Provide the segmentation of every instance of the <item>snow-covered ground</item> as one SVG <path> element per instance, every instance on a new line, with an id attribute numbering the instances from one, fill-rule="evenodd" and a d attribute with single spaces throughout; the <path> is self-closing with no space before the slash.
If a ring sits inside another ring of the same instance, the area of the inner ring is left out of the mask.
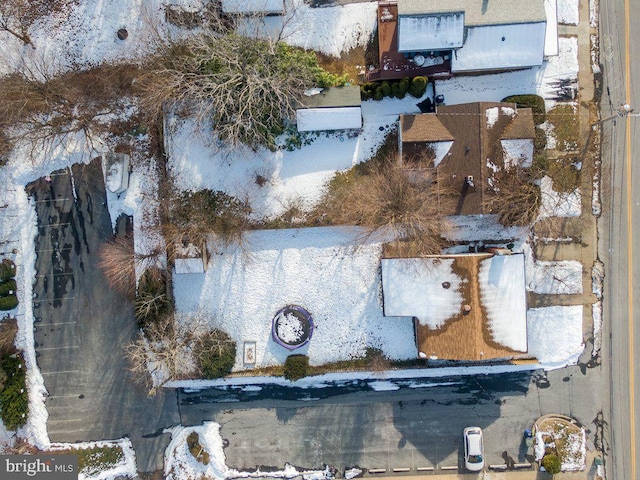
<path id="1" fill-rule="evenodd" d="M 540 67 L 536 67 L 519 71 L 475 76 L 461 76 L 448 79 L 435 81 L 437 93 L 443 95 L 446 104 L 458 104 L 479 101 L 477 100 L 497 102 L 510 95 L 531 93 L 535 93 L 543 97 L 548 110 L 558 102 L 564 89 L 564 85 L 572 85 L 571 91 L 577 92 L 577 74 L 579 69 L 577 53 L 578 49 L 577 37 L 559 37 L 559 55 L 551 58 Z"/>
<path id="2" fill-rule="evenodd" d="M 177 310 L 186 313 L 204 313 L 210 320 L 211 326 L 225 330 L 238 344 L 235 370 L 243 369 L 242 346 L 244 341 L 256 341 L 256 366 L 282 364 L 290 352 L 271 340 L 271 321 L 279 309 L 290 304 L 300 305 L 312 314 L 315 326 L 311 342 L 296 352 L 308 354 L 312 365 L 364 356 L 367 347 L 381 348 L 390 359 L 416 358 L 417 353 L 413 335 L 413 324 L 410 317 L 384 317 L 381 302 L 381 281 L 379 271 L 382 239 L 365 238 L 365 231 L 347 227 L 255 231 L 248 234 L 244 248 L 233 247 L 212 256 L 206 274 L 174 275 L 174 290 Z"/>
<path id="3" fill-rule="evenodd" d="M 557 0 L 557 9 L 558 23 L 568 25 L 578 25 L 579 21 L 579 0 Z"/>
<path id="4" fill-rule="evenodd" d="M 568 193 L 562 192 L 558 192 L 553 189 L 553 182 L 550 177 L 546 176 L 541 179 L 540 185 L 541 193 L 541 206 L 539 214 L 539 218 L 554 217 L 576 217 L 580 216 L 582 209 L 581 205 L 582 197 L 579 187 Z"/>
<path id="5" fill-rule="evenodd" d="M 203 310 L 212 313 L 212 324 L 228 330 L 237 341 L 263 339 L 263 349 L 257 352 L 264 363 L 281 362 L 286 355 L 267 346 L 271 317 L 283 302 L 299 302 L 310 309 L 319 325 L 307 350 L 316 363 L 362 354 L 366 346 L 379 346 L 392 358 L 414 358 L 416 354 L 411 322 L 407 319 L 381 317 L 379 266 L 380 243 L 370 239 L 357 249 L 346 245 L 355 232 L 343 229 L 317 231 L 255 232 L 247 250 L 225 251 L 213 257 L 208 273 L 175 280 L 179 311 Z M 402 113 L 418 113 L 417 98 L 363 102 L 363 131 L 357 139 L 339 133 L 317 138 L 309 145 L 293 152 L 227 151 L 196 131 L 191 122 L 173 122 L 170 168 L 178 186 L 183 189 L 214 188 L 251 196 L 255 213 L 273 217 L 294 201 L 308 207 L 319 199 L 323 185 L 333 173 L 369 158 Z M 0 32 L 0 75 L 24 67 L 51 73 L 104 62 L 140 58 L 152 49 L 154 35 L 179 35 L 185 33 L 165 24 L 163 7 L 169 0 L 80 0 L 65 14 L 41 19 L 28 30 L 35 47 L 26 46 L 6 32 Z M 23 190 L 27 183 L 60 168 L 87 161 L 108 148 L 94 137 L 91 143 L 78 134 L 37 153 L 19 145 L 6 166 L 0 168 L 0 204 L 10 204 L 2 213 L 0 233 L 15 246 L 20 305 L 15 313 L 20 323 L 17 345 L 25 351 L 31 415 L 19 434 L 41 449 L 50 445 L 46 429 L 45 387 L 36 364 L 33 337 L 32 285 L 34 279 L 36 219 L 34 207 Z M 577 89 L 577 39 L 560 37 L 560 55 L 539 67 L 516 72 L 436 81 L 437 89 L 449 105 L 480 100 L 497 101 L 508 95 L 536 92 L 544 96 L 549 107 L 559 99 L 563 84 Z M 311 9 L 300 0 L 292 0 L 299 5 L 283 36 L 286 41 L 335 55 L 357 45 L 365 44 L 375 25 L 375 3 L 357 3 L 339 7 Z M 581 344 L 582 307 L 548 307 L 529 311 L 529 351 L 549 368 L 575 361 Z M 129 191 L 120 197 L 108 195 L 112 219 L 122 212 L 134 215 L 137 251 L 144 252 L 163 243 L 157 232 L 150 227 L 157 207 L 152 163 L 134 170 Z M 499 227 L 493 216 L 457 219 L 451 238 L 461 241 L 525 239 L 526 229 Z M 545 270 L 534 275 L 533 290 L 539 293 L 561 293 L 568 279 L 553 280 L 564 266 L 534 266 L 532 271 Z M 559 0 L 558 14 L 569 23 L 576 17 L 577 0 Z M 170 0 L 188 8 L 200 8 L 204 0 Z M 261 188 L 251 178 L 257 174 L 269 179 Z M 122 27 L 128 30 L 127 40 L 118 40 L 115 33 Z M 591 3 L 591 23 L 595 19 L 595 2 Z M 582 291 L 575 281 L 569 291 Z M 576 265 L 568 269 L 577 275 Z"/>
<path id="6" fill-rule="evenodd" d="M 122 458 L 108 470 L 87 470 L 79 472 L 78 476 L 78 480 L 108 480 L 120 478 L 133 478 L 137 476 L 137 471 L 135 459 L 135 454 L 130 439 L 126 438 L 116 441 L 102 441 L 71 443 L 53 443 L 49 446 L 52 451 L 61 450 L 79 450 L 106 447 L 116 447 L 121 449 L 123 454 Z"/>
<path id="7" fill-rule="evenodd" d="M 583 306 L 578 304 L 573 306 L 557 306 L 529 309 L 527 313 L 527 324 L 529 343 L 529 353 L 537 358 L 547 368 L 559 368 L 568 364 L 576 363 L 584 349 L 582 328 L 583 322 Z"/>

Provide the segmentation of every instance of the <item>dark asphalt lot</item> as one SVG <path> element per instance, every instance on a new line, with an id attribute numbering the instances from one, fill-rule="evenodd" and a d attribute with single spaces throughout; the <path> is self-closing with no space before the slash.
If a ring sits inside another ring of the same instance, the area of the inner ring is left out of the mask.
<path id="1" fill-rule="evenodd" d="M 221 425 L 221 434 L 227 444 L 225 451 L 227 466 L 244 471 L 257 468 L 280 469 L 287 463 L 314 470 L 328 463 L 341 470 L 354 465 L 368 469 L 382 468 L 389 472 L 395 468 L 407 468 L 416 475 L 423 468 L 462 467 L 462 430 L 468 426 L 480 426 L 485 431 L 485 453 L 488 464 L 508 464 L 532 462 L 533 450 L 524 443 L 523 434 L 539 416 L 551 412 L 561 413 L 577 419 L 587 428 L 589 440 L 598 445 L 602 440 L 602 426 L 599 415 L 602 391 L 600 365 L 591 361 L 588 346 L 583 356 L 585 363 L 551 372 L 536 371 L 487 375 L 459 376 L 388 382 L 381 373 L 379 388 L 391 388 L 385 391 L 374 391 L 363 382 L 355 381 L 350 385 L 312 389 L 266 386 L 254 386 L 203 390 L 199 392 L 178 391 L 182 425 L 197 425 L 204 421 L 215 421 Z"/>
<path id="2" fill-rule="evenodd" d="M 153 471 L 162 468 L 164 450 L 170 438 L 168 434 L 158 434 L 162 429 L 179 423 L 175 392 L 166 389 L 150 400 L 143 389 L 129 379 L 122 347 L 135 336 L 137 327 L 130 302 L 110 288 L 97 264 L 99 246 L 113 236 L 107 206 L 100 160 L 73 166 L 73 183 L 69 169 L 52 173 L 50 182 L 41 179 L 29 185 L 26 191 L 35 198 L 38 221 L 36 276 L 34 307 L 36 319 L 35 339 L 38 362 L 49 395 L 46 404 L 49 415 L 47 426 L 50 439 L 55 442 L 72 442 L 130 437 L 136 452 L 139 471 Z"/>

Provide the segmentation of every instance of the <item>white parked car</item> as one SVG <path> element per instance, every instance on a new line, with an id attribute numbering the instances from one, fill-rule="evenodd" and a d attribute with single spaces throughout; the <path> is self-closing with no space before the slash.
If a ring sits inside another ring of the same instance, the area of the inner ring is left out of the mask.
<path id="1" fill-rule="evenodd" d="M 485 462 L 484 459 L 483 436 L 481 428 L 477 427 L 468 427 L 464 429 L 464 454 L 465 468 L 470 471 L 480 471 L 484 469 Z"/>

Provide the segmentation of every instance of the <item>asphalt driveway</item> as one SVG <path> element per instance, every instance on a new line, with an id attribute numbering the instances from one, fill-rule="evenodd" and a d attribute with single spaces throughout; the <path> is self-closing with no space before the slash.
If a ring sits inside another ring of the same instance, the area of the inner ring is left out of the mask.
<path id="1" fill-rule="evenodd" d="M 179 423 L 175 391 L 163 390 L 154 398 L 148 398 L 145 391 L 130 380 L 123 355 L 123 346 L 135 336 L 137 327 L 130 302 L 110 288 L 97 263 L 99 246 L 113 236 L 108 210 L 100 161 L 96 159 L 88 165 L 76 165 L 71 169 L 54 172 L 49 179 L 41 179 L 27 186 L 27 192 L 35 198 L 38 221 L 36 280 L 34 287 L 35 340 L 39 366 L 49 395 L 46 404 L 49 415 L 47 427 L 51 442 L 68 442 L 113 439 L 129 436 L 137 453 L 138 471 L 149 472 L 162 468 L 164 450 L 170 438 L 161 430 Z"/>

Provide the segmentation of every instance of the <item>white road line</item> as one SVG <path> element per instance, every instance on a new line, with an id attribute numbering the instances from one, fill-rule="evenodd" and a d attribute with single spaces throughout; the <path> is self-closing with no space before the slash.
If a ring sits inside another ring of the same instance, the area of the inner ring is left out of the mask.
<path id="1" fill-rule="evenodd" d="M 55 350 L 64 349 L 75 348 L 79 348 L 79 346 L 75 345 L 77 346 L 70 346 L 54 347 L 36 348 L 36 351 Z"/>
<path id="2" fill-rule="evenodd" d="M 47 424 L 56 423 L 78 422 L 82 422 L 86 421 L 86 419 L 80 418 L 71 418 L 73 419 L 57 420 L 47 420 Z"/>
<path id="3" fill-rule="evenodd" d="M 71 370 L 67 371 L 63 371 L 47 372 L 41 372 L 42 375 L 50 375 L 66 373 L 78 373 L 81 371 L 79 370 Z"/>

